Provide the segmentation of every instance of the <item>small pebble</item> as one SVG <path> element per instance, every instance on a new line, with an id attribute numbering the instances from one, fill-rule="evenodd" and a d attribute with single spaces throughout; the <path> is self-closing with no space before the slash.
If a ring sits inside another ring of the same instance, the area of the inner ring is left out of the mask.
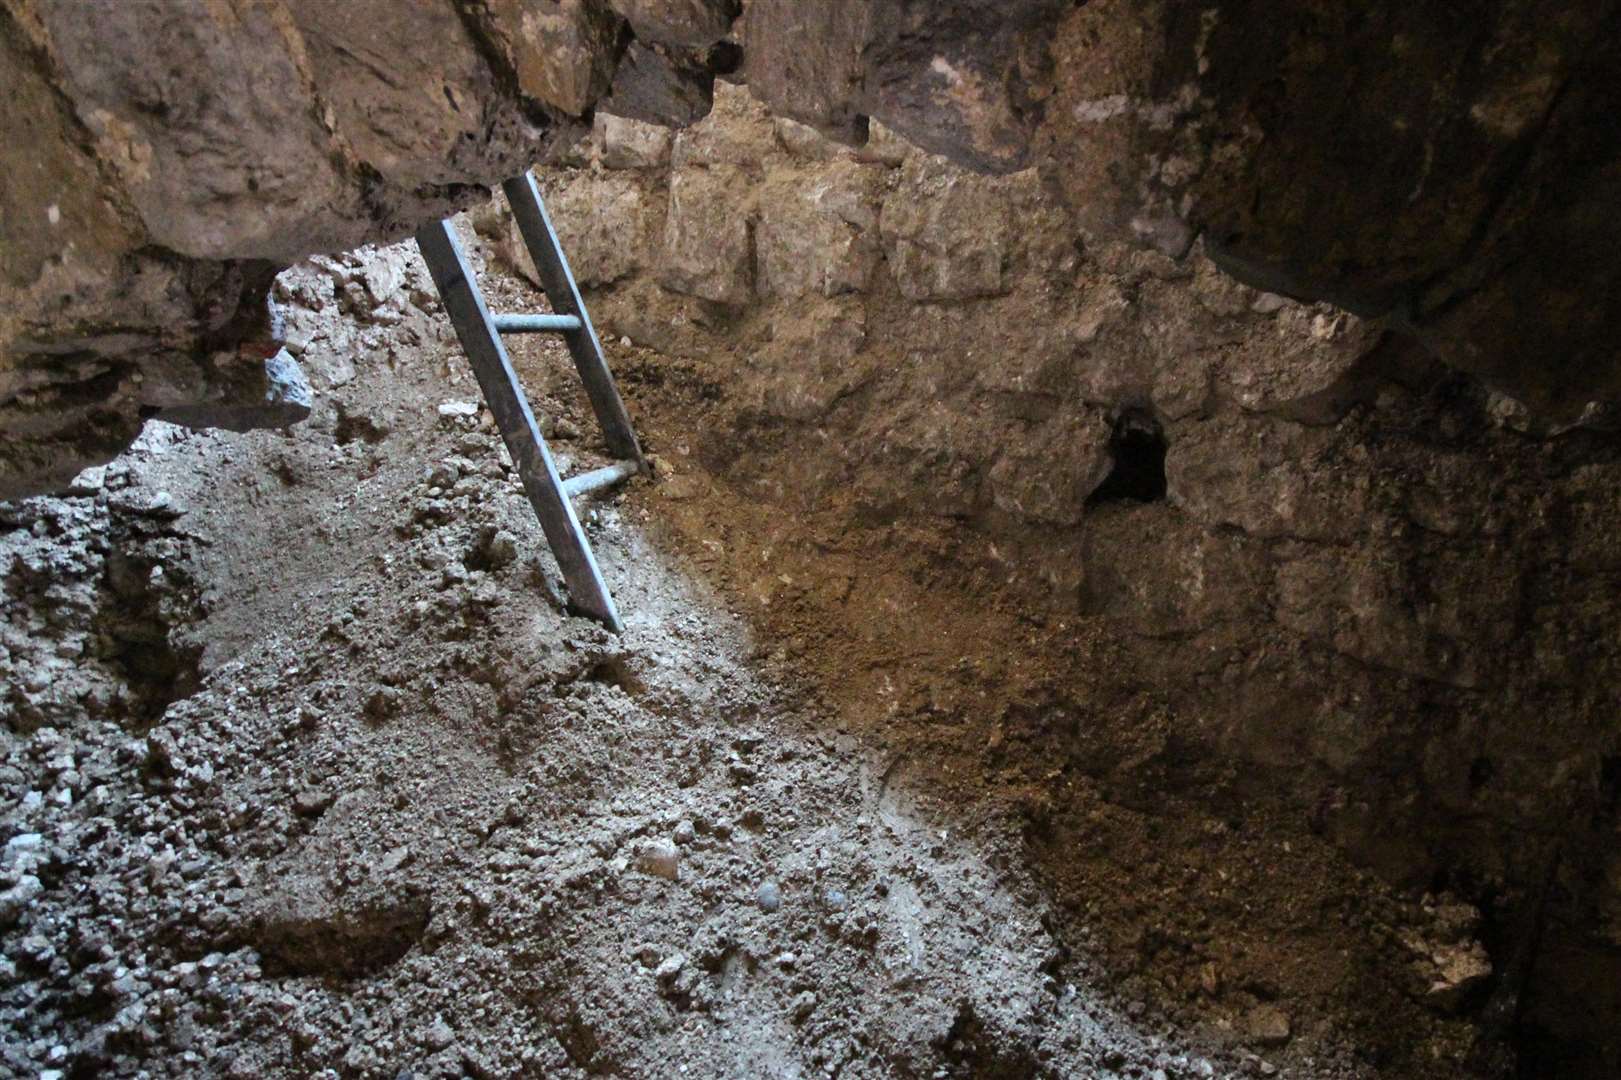
<path id="1" fill-rule="evenodd" d="M 796 1024 L 803 1023 L 815 1009 L 818 1002 L 816 995 L 812 992 L 807 990 L 800 993 L 794 998 L 791 1007 L 791 1013 L 793 1020 Z"/>
<path id="2" fill-rule="evenodd" d="M 485 553 L 489 566 L 498 569 L 509 565 L 515 561 L 518 555 L 517 541 L 514 535 L 506 530 L 499 530 L 489 541 Z"/>
<path id="3" fill-rule="evenodd" d="M 678 880 L 680 856 L 675 844 L 668 840 L 654 840 L 643 847 L 638 856 L 638 864 L 645 873 L 673 881 Z"/>
<path id="4" fill-rule="evenodd" d="M 436 1051 L 446 1048 L 454 1041 L 454 1033 L 447 1023 L 441 1018 L 437 1018 L 434 1023 L 423 1033 L 423 1042 L 430 1049 Z"/>
<path id="5" fill-rule="evenodd" d="M 299 792 L 294 800 L 294 812 L 302 817 L 317 817 L 331 805 L 333 796 L 318 789 L 311 788 Z"/>
<path id="6" fill-rule="evenodd" d="M 775 882 L 766 882 L 760 886 L 757 895 L 757 900 L 761 910 L 769 913 L 777 911 L 781 905 L 781 889 Z"/>

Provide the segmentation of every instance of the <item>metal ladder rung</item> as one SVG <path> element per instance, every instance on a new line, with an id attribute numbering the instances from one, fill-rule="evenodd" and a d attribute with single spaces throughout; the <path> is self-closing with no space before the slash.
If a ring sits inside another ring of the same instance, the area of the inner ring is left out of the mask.
<path id="1" fill-rule="evenodd" d="M 577 316 L 571 315 L 539 314 L 494 314 L 492 318 L 496 331 L 513 334 L 554 332 L 561 333 L 580 330 L 583 324 Z"/>
<path id="2" fill-rule="evenodd" d="M 572 498 L 608 487 L 637 474 L 641 469 L 641 464 L 633 460 L 624 460 L 611 465 L 564 479 L 562 485 L 565 495 Z"/>

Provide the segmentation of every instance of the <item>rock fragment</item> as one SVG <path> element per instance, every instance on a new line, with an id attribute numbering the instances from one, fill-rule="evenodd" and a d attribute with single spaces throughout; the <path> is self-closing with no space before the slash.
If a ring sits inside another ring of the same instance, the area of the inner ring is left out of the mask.
<path id="1" fill-rule="evenodd" d="M 490 539 L 485 548 L 485 558 L 490 568 L 499 569 L 511 564 L 518 558 L 518 549 L 516 537 L 508 530 L 498 530 Z"/>
<path id="2" fill-rule="evenodd" d="M 667 165 L 670 159 L 673 131 L 667 127 L 616 116 L 600 111 L 595 121 L 602 148 L 602 164 L 611 169 L 638 169 L 657 168 Z"/>
<path id="3" fill-rule="evenodd" d="M 818 1003 L 818 999 L 814 992 L 807 990 L 796 995 L 790 1006 L 790 1014 L 795 1024 L 803 1024 L 814 1011 Z"/>
<path id="4" fill-rule="evenodd" d="M 442 1017 L 437 1017 L 433 1023 L 422 1033 L 422 1044 L 433 1051 L 443 1050 L 451 1045 L 455 1038 L 454 1032 Z"/>
<path id="5" fill-rule="evenodd" d="M 1292 1034 L 1291 1022 L 1287 1014 L 1275 1004 L 1263 1003 L 1250 1010 L 1243 1019 L 1241 1029 L 1248 1040 L 1261 1046 L 1277 1046 L 1288 1042 Z"/>
<path id="6" fill-rule="evenodd" d="M 395 687 L 379 687 L 368 698 L 365 707 L 365 716 L 374 722 L 380 723 L 392 717 L 399 711 L 403 694 Z"/>
<path id="7" fill-rule="evenodd" d="M 679 876 L 680 854 L 674 843 L 666 839 L 658 839 L 645 844 L 637 856 L 637 864 L 642 871 L 651 875 L 673 881 L 678 880 Z"/>
<path id="8" fill-rule="evenodd" d="M 1487 982 L 1492 975 L 1493 965 L 1484 947 L 1476 940 L 1437 946 L 1430 955 L 1434 973 L 1425 994 L 1425 1001 L 1433 1007 L 1445 1011 L 1454 1011 L 1460 1008 L 1474 990 Z"/>
<path id="9" fill-rule="evenodd" d="M 660 962 L 654 973 L 654 977 L 661 987 L 669 987 L 677 978 L 686 967 L 687 960 L 684 954 L 674 953 Z"/>
<path id="10" fill-rule="evenodd" d="M 0 927 L 9 927 L 16 924 L 30 905 L 44 890 L 39 878 L 31 874 L 22 874 L 12 887 L 0 894 Z"/>
<path id="11" fill-rule="evenodd" d="M 294 811 L 299 817 L 312 818 L 320 816 L 333 803 L 333 797 L 330 793 L 314 788 L 308 788 L 299 792 L 294 798 Z"/>

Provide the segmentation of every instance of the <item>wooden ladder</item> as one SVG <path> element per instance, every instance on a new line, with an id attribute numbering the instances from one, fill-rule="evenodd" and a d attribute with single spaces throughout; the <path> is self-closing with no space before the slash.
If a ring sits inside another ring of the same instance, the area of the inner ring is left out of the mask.
<path id="1" fill-rule="evenodd" d="M 610 486 L 646 469 L 647 464 L 565 256 L 532 176 L 527 173 L 504 182 L 503 188 L 554 313 L 491 315 L 448 219 L 423 226 L 415 235 L 418 246 L 518 472 L 528 497 L 565 578 L 571 605 L 619 634 L 624 627 L 571 503 L 570 498 Z M 565 341 L 616 463 L 583 474 L 561 479 L 502 341 L 502 333 L 560 333 Z"/>

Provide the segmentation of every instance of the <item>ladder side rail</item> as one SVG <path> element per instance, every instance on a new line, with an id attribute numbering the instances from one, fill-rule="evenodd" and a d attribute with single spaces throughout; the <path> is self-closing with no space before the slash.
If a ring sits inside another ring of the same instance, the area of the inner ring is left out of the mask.
<path id="1" fill-rule="evenodd" d="M 613 457 L 634 460 L 644 468 L 645 461 L 627 411 L 608 368 L 602 348 L 532 174 L 527 172 L 504 182 L 502 186 L 554 312 L 579 318 L 582 328 L 563 335 Z"/>

